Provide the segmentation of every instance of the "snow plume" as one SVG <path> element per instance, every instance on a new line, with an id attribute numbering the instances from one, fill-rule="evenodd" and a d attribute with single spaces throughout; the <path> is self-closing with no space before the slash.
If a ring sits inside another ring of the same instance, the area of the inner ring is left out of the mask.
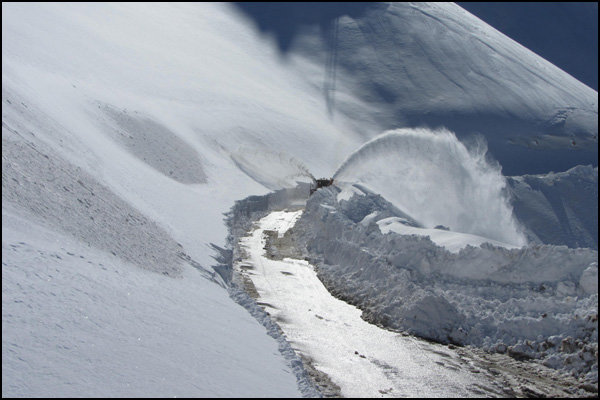
<path id="1" fill-rule="evenodd" d="M 304 164 L 287 153 L 271 151 L 265 148 L 253 148 L 243 147 L 229 154 L 235 165 L 255 181 L 272 190 L 295 187 L 298 182 L 311 182 L 315 179 Z"/>
<path id="2" fill-rule="evenodd" d="M 499 166 L 490 164 L 486 159 L 487 147 L 482 139 L 468 148 L 451 132 L 445 129 L 432 130 L 419 128 L 415 129 L 399 129 L 387 132 L 368 142 L 348 157 L 335 174 L 335 180 L 359 183 L 380 194 L 428 228 L 443 225 L 454 231 L 478 235 L 519 246 L 526 245 L 526 240 L 512 214 L 512 208 L 505 193 L 506 183 Z"/>

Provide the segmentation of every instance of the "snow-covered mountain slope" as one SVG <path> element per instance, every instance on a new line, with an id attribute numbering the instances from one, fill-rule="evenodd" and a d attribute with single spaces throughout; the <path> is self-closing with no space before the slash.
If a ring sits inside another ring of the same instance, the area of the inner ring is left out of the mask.
<path id="1" fill-rule="evenodd" d="M 598 168 L 593 168 L 589 165 L 575 167 L 565 172 L 536 175 L 527 175 L 507 178 L 511 194 L 511 202 L 515 216 L 523 226 L 530 242 L 538 242 L 550 244 L 560 244 L 572 247 L 586 247 L 598 249 Z"/>
<path id="2" fill-rule="evenodd" d="M 3 203 L 2 224 L 2 395 L 18 397 L 77 397 L 91 395 L 105 397 L 196 397 L 200 396 L 231 397 L 257 396 L 274 397 L 301 396 L 295 372 L 279 354 L 277 341 L 266 335 L 263 327 L 242 308 L 232 303 L 227 293 L 189 265 L 181 269 L 178 279 L 166 278 L 160 274 L 143 270 L 119 257 L 34 223 L 32 217 L 11 208 L 6 209 Z"/>
<path id="3" fill-rule="evenodd" d="M 278 170 L 282 161 L 289 172 L 300 166 L 293 156 L 310 162 L 313 171 L 332 170 L 339 160 L 323 157 L 324 152 L 353 142 L 328 120 L 325 107 L 294 74 L 281 67 L 268 44 L 261 43 L 244 21 L 234 16 L 228 5 L 32 4 L 3 3 L 3 169 L 3 395 L 102 395 L 271 396 L 284 397 L 315 393 L 297 379 L 302 368 L 295 360 L 282 357 L 280 343 L 267 336 L 265 329 L 230 299 L 209 266 L 215 263 L 209 243 L 224 244 L 228 233 L 222 217 L 236 199 L 252 193 L 265 193 L 270 182 L 256 182 L 247 171 L 263 165 L 248 162 L 244 171 L 238 168 L 240 147 L 244 155 L 261 154 Z M 72 321 L 74 308 L 95 323 L 96 330 Z M 140 301 L 126 302 L 129 285 L 142 293 Z M 130 333 L 144 330 L 148 345 L 140 347 Z M 47 287 L 46 268 L 54 268 L 56 289 Z M 98 278 L 94 268 L 102 264 L 111 270 L 105 278 Z M 43 230 L 51 245 L 37 239 L 36 230 Z M 82 279 L 65 278 L 81 269 Z M 7 223 L 18 216 L 27 223 Z M 104 286 L 92 284 L 99 279 L 106 281 Z M 265 157 L 267 150 L 278 157 Z"/>
<path id="4" fill-rule="evenodd" d="M 532 2 L 521 2 L 514 4 L 502 2 L 459 2 L 457 4 L 523 45 L 567 72 L 596 91 L 598 90 L 598 2 L 558 2 L 539 4 Z"/>
<path id="5" fill-rule="evenodd" d="M 306 179 L 307 175 L 330 176 L 353 151 L 386 128 L 425 123 L 449 125 L 461 138 L 471 130 L 459 129 L 473 119 L 504 171 L 548 172 L 597 158 L 597 94 L 453 5 L 383 5 L 362 16 L 339 18 L 334 47 L 310 26 L 303 30 L 286 58 L 241 12 L 230 4 L 40 3 L 2 3 L 2 56 L 3 362 L 3 396 L 76 394 L 142 395 L 177 375 L 163 395 L 263 395 L 292 396 L 315 393 L 303 382 L 297 361 L 277 353 L 278 345 L 228 297 L 212 267 L 215 254 L 210 243 L 225 247 L 228 231 L 222 216 L 236 200 Z M 141 330 L 149 332 L 152 345 L 137 347 L 114 338 Z M 106 288 L 114 288 L 123 303 L 129 288 L 148 285 L 139 301 L 121 306 Z M 71 320 L 75 308 L 93 321 L 103 321 L 95 330 Z M 77 349 L 57 341 L 71 328 Z M 183 383 L 184 377 L 215 383 L 192 387 Z M 126 385 L 140 384 L 136 368 L 150 380 L 130 392 Z M 83 366 L 101 365 L 103 370 L 88 378 Z M 229 368 L 245 376 L 238 392 L 229 389 L 239 381 Z M 198 349 L 211 354 L 199 362 L 189 355 Z M 105 277 L 99 277 L 101 266 L 111 266 Z M 268 373 L 257 374 L 257 359 Z M 101 350 L 83 350 L 90 341 Z M 537 139 L 540 152 L 529 147 Z M 161 303 L 172 298 L 171 310 Z M 106 286 L 89 283 L 105 279 Z M 65 298 L 57 289 L 73 294 Z M 144 362 L 151 354 L 155 363 Z"/>
<path id="6" fill-rule="evenodd" d="M 245 163 L 242 171 L 239 155 L 275 154 L 279 157 L 268 167 L 279 172 L 296 159 L 305 164 L 316 174 L 327 174 L 359 143 L 329 120 L 321 95 L 302 82 L 293 71 L 283 67 L 270 47 L 255 37 L 249 24 L 234 16 L 226 4 L 185 5 L 83 4 L 68 6 L 52 5 L 4 4 L 3 10 L 3 125 L 23 135 L 33 134 L 52 149 L 85 171 L 89 172 L 127 201 L 170 228 L 170 232 L 203 265 L 212 261 L 199 243 L 223 242 L 227 234 L 222 222 L 222 215 L 236 199 L 277 187 L 278 177 L 256 183 L 254 179 L 265 162 Z"/>
<path id="7" fill-rule="evenodd" d="M 370 138 L 384 130 L 402 127 L 427 126 L 431 128 L 443 126 L 453 131 L 461 138 L 476 133 L 486 136 L 492 155 L 502 163 L 504 173 L 512 175 L 565 170 L 577 164 L 590 163 L 597 165 L 597 120 L 598 103 L 597 92 L 483 22 L 454 3 L 389 3 L 374 5 L 351 17 L 340 11 L 326 26 L 301 26 L 289 47 L 288 54 L 300 54 L 334 70 L 325 76 L 324 86 L 335 115 L 344 115 L 353 119 L 361 133 Z M 315 85 L 322 85 L 323 75 L 309 76 Z M 274 22 L 281 12 L 270 17 Z"/>

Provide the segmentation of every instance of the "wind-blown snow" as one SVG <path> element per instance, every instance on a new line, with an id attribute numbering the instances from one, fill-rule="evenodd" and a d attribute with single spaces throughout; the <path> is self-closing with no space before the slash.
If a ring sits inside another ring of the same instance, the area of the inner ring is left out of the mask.
<path id="1" fill-rule="evenodd" d="M 308 183 L 313 181 L 314 177 L 302 163 L 294 158 L 284 153 L 276 153 L 263 149 L 242 147 L 236 151 L 231 153 L 231 157 L 238 167 L 250 177 L 257 182 L 270 189 L 275 190 L 285 188 L 291 188 L 296 186 L 298 182 L 304 182 Z"/>
<path id="2" fill-rule="evenodd" d="M 505 194 L 506 183 L 499 168 L 486 161 L 486 147 L 481 144 L 468 148 L 456 138 L 454 134 L 446 130 L 431 131 L 426 129 L 401 129 L 382 134 L 351 154 L 334 175 L 335 180 L 359 183 L 380 194 L 427 228 L 443 225 L 454 231 L 477 235 L 518 246 L 524 245 L 526 241 L 512 215 L 512 210 Z"/>

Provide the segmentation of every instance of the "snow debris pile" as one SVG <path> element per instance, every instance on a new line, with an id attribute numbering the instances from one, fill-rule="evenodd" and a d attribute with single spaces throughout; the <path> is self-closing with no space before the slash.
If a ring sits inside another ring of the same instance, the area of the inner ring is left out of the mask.
<path id="1" fill-rule="evenodd" d="M 308 200 L 305 211 L 292 232 L 298 247 L 306 251 L 311 263 L 317 266 L 320 278 L 333 294 L 361 308 L 366 320 L 444 343 L 479 346 L 488 351 L 506 353 L 518 359 L 538 359 L 547 366 L 569 372 L 587 382 L 597 385 L 598 297 L 597 291 L 598 255 L 596 250 L 585 248 L 574 249 L 563 246 L 536 244 L 520 248 L 489 243 L 484 238 L 450 231 L 446 227 L 426 228 L 379 195 L 360 185 L 338 182 L 336 186 L 320 189 Z M 410 234 L 403 233 L 399 226 L 413 230 Z M 438 231 L 441 236 L 431 238 L 431 231 Z"/>

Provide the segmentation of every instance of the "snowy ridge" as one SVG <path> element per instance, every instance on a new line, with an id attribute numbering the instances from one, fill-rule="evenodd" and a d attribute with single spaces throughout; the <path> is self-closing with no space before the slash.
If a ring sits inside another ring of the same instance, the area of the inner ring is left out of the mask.
<path id="1" fill-rule="evenodd" d="M 485 142 L 481 139 L 468 148 L 449 130 L 400 129 L 387 132 L 366 143 L 349 156 L 334 175 L 336 180 L 362 184 L 384 197 L 427 228 L 443 225 L 454 231 L 478 235 L 519 246 L 526 243 L 517 223 L 513 218 L 511 208 L 505 193 L 506 182 L 499 168 L 487 162 Z"/>

